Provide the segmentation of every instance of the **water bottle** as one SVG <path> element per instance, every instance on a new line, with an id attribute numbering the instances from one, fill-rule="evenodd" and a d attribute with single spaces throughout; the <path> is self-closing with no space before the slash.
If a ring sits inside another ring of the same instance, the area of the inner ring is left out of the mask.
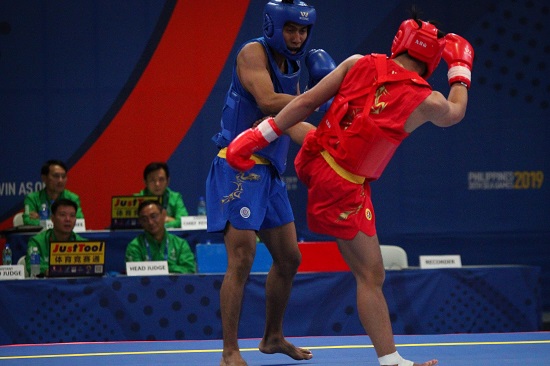
<path id="1" fill-rule="evenodd" d="M 42 203 L 39 214 L 40 222 L 40 226 L 44 229 L 48 228 L 47 227 L 47 221 L 49 217 L 48 210 L 46 203 Z"/>
<path id="2" fill-rule="evenodd" d="M 30 256 L 30 277 L 32 278 L 36 278 L 40 273 L 40 255 L 37 247 L 33 247 Z"/>
<path id="3" fill-rule="evenodd" d="M 3 265 L 12 265 L 12 251 L 8 243 L 6 243 L 3 252 L 2 257 L 2 261 Z"/>
<path id="4" fill-rule="evenodd" d="M 202 195 L 199 199 L 197 209 L 197 215 L 201 216 L 205 216 L 206 214 L 206 204 L 205 199 Z"/>

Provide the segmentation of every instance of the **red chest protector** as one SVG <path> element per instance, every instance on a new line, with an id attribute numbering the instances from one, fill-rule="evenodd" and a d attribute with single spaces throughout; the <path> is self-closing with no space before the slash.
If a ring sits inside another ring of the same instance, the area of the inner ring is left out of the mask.
<path id="1" fill-rule="evenodd" d="M 403 139 L 408 136 L 403 127 L 408 117 L 414 110 L 431 92 L 431 86 L 416 73 L 399 68 L 399 72 L 387 73 L 388 61 L 386 55 L 373 54 L 360 59 L 352 68 L 344 80 L 339 92 L 332 102 L 331 106 L 320 123 L 316 133 L 318 142 L 334 159 L 341 167 L 354 174 L 373 180 L 378 179 Z M 391 116 L 382 117 L 382 113 L 372 112 L 377 107 L 373 105 L 377 91 L 382 86 L 398 82 L 408 83 L 408 88 L 395 88 L 393 93 L 401 95 L 402 99 L 389 99 L 388 103 L 398 103 L 399 113 L 387 112 Z M 366 101 L 361 113 L 354 116 L 347 128 L 342 127 L 341 120 L 349 117 L 348 111 L 350 102 L 358 99 Z M 380 120 L 391 120 L 391 127 L 379 125 Z"/>

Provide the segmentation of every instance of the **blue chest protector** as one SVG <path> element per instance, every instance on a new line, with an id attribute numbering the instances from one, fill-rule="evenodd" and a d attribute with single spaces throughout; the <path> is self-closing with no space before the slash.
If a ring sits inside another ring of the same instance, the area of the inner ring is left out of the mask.
<path id="1" fill-rule="evenodd" d="M 223 108 L 221 122 L 221 131 L 212 138 L 219 148 L 227 147 L 230 142 L 239 134 L 252 126 L 254 122 L 265 117 L 259 108 L 252 94 L 245 90 L 237 76 L 236 65 L 234 65 L 231 84 L 227 94 L 225 104 Z M 287 61 L 289 74 L 282 74 L 276 64 L 271 51 L 263 37 L 249 40 L 244 44 L 239 51 L 247 44 L 253 42 L 257 42 L 263 45 L 268 58 L 271 77 L 274 87 L 275 92 L 296 95 L 300 72 L 300 61 Z M 255 153 L 269 160 L 281 175 L 285 171 L 287 156 L 290 139 L 286 134 L 282 136 L 263 149 Z"/>

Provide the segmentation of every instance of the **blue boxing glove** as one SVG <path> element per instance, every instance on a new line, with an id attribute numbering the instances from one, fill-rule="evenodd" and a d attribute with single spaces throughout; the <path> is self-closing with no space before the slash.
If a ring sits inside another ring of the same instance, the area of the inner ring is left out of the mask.
<path id="1" fill-rule="evenodd" d="M 337 67 L 336 63 L 328 53 L 322 49 L 311 49 L 306 56 L 305 63 L 309 73 L 309 79 L 308 84 L 304 92 L 312 88 L 323 78 Z M 332 102 L 332 98 L 315 110 L 319 112 L 326 112 L 329 108 Z"/>
<path id="2" fill-rule="evenodd" d="M 311 49 L 306 56 L 305 61 L 306 66 L 308 70 L 309 75 L 309 79 L 308 84 L 306 90 L 310 89 L 318 83 L 321 79 L 327 75 L 337 67 L 336 63 L 328 53 L 322 49 Z"/>

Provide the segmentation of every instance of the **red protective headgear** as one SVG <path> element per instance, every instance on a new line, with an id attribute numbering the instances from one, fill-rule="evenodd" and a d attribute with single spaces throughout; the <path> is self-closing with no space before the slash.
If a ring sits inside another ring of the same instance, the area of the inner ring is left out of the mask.
<path id="1" fill-rule="evenodd" d="M 433 73 L 440 61 L 445 45 L 445 38 L 437 38 L 438 30 L 433 24 L 419 20 L 409 19 L 402 22 L 399 29 L 396 34 L 393 41 L 390 58 L 394 58 L 407 51 L 410 56 L 423 62 L 426 64 L 426 71 L 422 76 L 426 79 Z"/>

